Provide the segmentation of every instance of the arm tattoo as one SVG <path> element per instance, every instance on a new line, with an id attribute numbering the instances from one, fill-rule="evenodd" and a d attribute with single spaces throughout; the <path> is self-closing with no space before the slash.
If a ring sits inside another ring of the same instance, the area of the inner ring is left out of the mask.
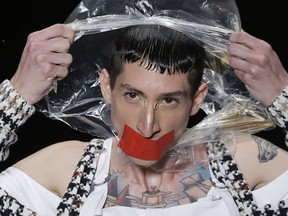
<path id="1" fill-rule="evenodd" d="M 270 142 L 266 140 L 256 136 L 252 136 L 256 143 L 257 143 L 259 152 L 258 158 L 260 163 L 269 162 L 267 161 L 271 160 L 277 156 L 277 149 L 279 148 Z"/>

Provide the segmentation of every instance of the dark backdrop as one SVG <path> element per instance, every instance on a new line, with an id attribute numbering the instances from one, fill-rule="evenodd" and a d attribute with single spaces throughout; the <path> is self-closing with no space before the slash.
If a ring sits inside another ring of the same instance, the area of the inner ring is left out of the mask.
<path id="1" fill-rule="evenodd" d="M 28 35 L 31 32 L 42 29 L 56 23 L 62 23 L 80 1 L 81 0 L 27 0 L 23 1 L 17 0 L 15 1 L 2 1 L 0 8 L 1 27 L 0 32 L 0 81 L 8 78 L 9 80 L 16 70 L 23 49 Z M 241 17 L 243 29 L 255 36 L 264 40 L 270 43 L 279 56 L 286 69 L 288 68 L 288 63 L 285 58 L 288 48 L 287 38 L 285 34 L 287 26 L 285 22 L 287 12 L 284 6 L 278 3 L 282 1 L 251 1 L 239 0 L 237 1 Z M 0 170 L 5 168 L 24 157 L 42 148 L 55 142 L 72 139 L 78 139 L 87 141 L 93 138 L 88 134 L 83 134 L 71 129 L 65 123 L 58 121 L 49 119 L 40 113 L 37 113 L 29 119 L 26 124 L 22 126 L 18 132 L 18 140 L 11 148 L 10 158 L 7 161 L 0 163 Z M 284 136 L 281 129 L 277 128 L 273 130 L 257 134 L 274 142 L 279 146 L 285 148 L 283 140 Z"/>

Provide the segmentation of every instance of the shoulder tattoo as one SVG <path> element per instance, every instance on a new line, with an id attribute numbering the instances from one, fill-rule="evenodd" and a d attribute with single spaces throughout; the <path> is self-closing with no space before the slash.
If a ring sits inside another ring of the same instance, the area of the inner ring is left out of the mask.
<path id="1" fill-rule="evenodd" d="M 264 163 L 269 161 L 270 160 L 274 159 L 277 155 L 277 153 L 278 147 L 270 142 L 262 138 L 256 136 L 252 136 L 256 143 L 257 143 L 259 152 L 258 158 L 260 163 Z"/>

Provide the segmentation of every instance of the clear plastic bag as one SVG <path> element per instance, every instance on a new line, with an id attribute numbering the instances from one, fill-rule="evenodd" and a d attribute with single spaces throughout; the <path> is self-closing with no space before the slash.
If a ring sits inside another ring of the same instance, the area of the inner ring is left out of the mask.
<path id="1" fill-rule="evenodd" d="M 208 160 L 206 155 L 203 156 L 203 152 L 207 142 L 211 142 L 215 141 L 224 140 L 226 147 L 231 155 L 234 155 L 236 148 L 234 140 L 235 137 L 245 134 L 253 134 L 263 130 L 273 129 L 276 125 L 275 120 L 270 117 L 263 106 L 251 98 L 243 83 L 239 81 L 231 69 L 222 74 L 217 73 L 207 68 L 204 72 L 203 81 L 207 83 L 209 87 L 209 92 L 202 107 L 202 109 L 208 114 L 202 121 L 191 128 L 187 129 L 178 141 L 176 145 L 169 149 L 160 161 L 155 164 L 152 168 L 157 171 L 176 171 L 191 170 L 200 165 Z M 161 163 L 161 160 L 166 160 L 169 158 L 170 163 Z"/>
<path id="2" fill-rule="evenodd" d="M 241 24 L 237 6 L 234 0 L 115 0 L 82 0 L 66 20 L 66 25 L 70 27 L 76 31 L 76 39 L 70 50 L 73 57 L 73 62 L 69 69 L 69 75 L 64 79 L 58 82 L 57 93 L 52 91 L 41 101 L 37 104 L 37 108 L 50 118 L 60 120 L 77 130 L 102 138 L 106 138 L 114 135 L 113 127 L 111 123 L 109 106 L 104 101 L 100 91 L 98 74 L 101 69 L 109 67 L 109 59 L 112 43 L 117 34 L 117 30 L 132 25 L 163 25 L 181 32 L 198 41 L 203 45 L 207 53 L 207 68 L 204 74 L 203 82 L 209 83 L 209 91 L 202 108 L 209 115 L 206 119 L 192 130 L 188 130 L 186 134 L 192 132 L 199 135 L 197 142 L 212 140 L 202 133 L 207 130 L 213 135 L 215 130 L 222 132 L 213 138 L 219 137 L 223 131 L 221 122 L 217 115 L 221 115 L 227 111 L 236 104 L 252 110 L 257 107 L 257 115 L 249 117 L 252 123 L 255 119 L 260 121 L 264 119 L 271 123 L 266 127 L 251 125 L 244 129 L 240 124 L 228 133 L 239 133 L 246 132 L 253 133 L 273 126 L 273 121 L 266 115 L 265 110 L 252 100 L 244 85 L 235 76 L 232 69 L 226 64 L 228 59 L 227 50 L 229 43 L 229 36 L 231 32 L 241 30 Z M 182 147 L 190 142 L 182 140 Z M 241 119 L 249 112 L 237 116 Z M 234 118 L 229 122 L 235 122 Z M 181 147 L 180 143 L 175 147 Z"/>
<path id="3" fill-rule="evenodd" d="M 126 1 L 116 0 L 83 0 L 74 10 L 66 20 L 69 26 L 77 32 L 78 36 L 105 32 L 133 25 L 143 25 L 156 24 L 163 25 L 181 32 L 198 40 L 205 44 L 206 50 L 217 56 L 221 56 L 226 52 L 228 43 L 227 37 L 231 31 L 236 31 L 240 30 L 240 20 L 237 6 L 233 0 L 216 0 L 212 1 L 194 0 L 182 0 L 178 1 L 166 0 L 130 0 Z"/>

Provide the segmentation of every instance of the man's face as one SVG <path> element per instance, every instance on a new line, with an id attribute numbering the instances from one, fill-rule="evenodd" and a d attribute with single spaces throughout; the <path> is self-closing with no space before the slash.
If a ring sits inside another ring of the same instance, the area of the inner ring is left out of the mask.
<path id="1" fill-rule="evenodd" d="M 117 77 L 114 89 L 109 91 L 109 95 L 108 99 L 111 104 L 111 115 L 113 124 L 120 138 L 123 133 L 125 123 L 134 130 L 146 138 L 153 139 L 158 139 L 165 134 L 173 130 L 174 130 L 176 140 L 180 137 L 185 130 L 192 111 L 192 98 L 190 92 L 190 86 L 187 80 L 188 74 L 177 74 L 173 75 L 161 74 L 157 72 L 148 70 L 138 65 L 138 63 L 124 63 L 123 72 Z"/>

